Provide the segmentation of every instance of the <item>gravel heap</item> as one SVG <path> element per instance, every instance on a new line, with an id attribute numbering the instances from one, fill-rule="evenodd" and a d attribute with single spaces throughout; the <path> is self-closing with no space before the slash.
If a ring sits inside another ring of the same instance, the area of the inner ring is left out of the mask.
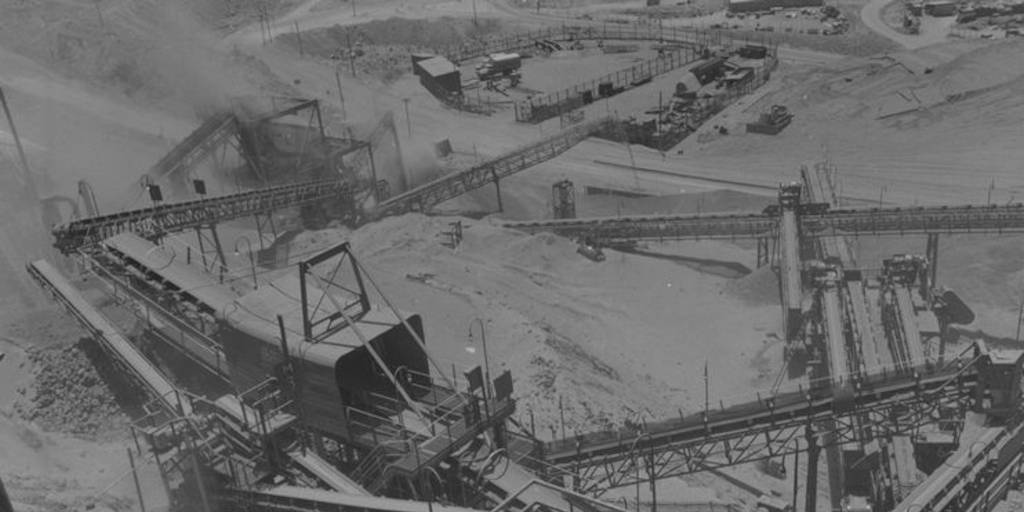
<path id="1" fill-rule="evenodd" d="M 95 354 L 96 348 L 91 340 L 84 340 L 72 345 L 30 351 L 29 356 L 34 366 L 34 380 L 28 402 L 16 405 L 21 415 L 26 419 L 34 422 L 46 431 L 66 433 L 92 440 L 109 439 L 122 436 L 130 421 L 121 411 L 113 392 L 97 371 L 89 354 Z"/>

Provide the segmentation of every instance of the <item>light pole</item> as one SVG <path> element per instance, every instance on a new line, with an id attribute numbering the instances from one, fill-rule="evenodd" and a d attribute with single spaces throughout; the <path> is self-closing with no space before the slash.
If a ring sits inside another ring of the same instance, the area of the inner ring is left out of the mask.
<path id="1" fill-rule="evenodd" d="M 484 385 L 485 397 L 489 397 L 490 395 L 489 389 L 490 383 L 489 366 L 489 362 L 484 325 L 482 319 L 476 318 L 470 325 L 468 338 L 472 340 L 473 333 L 472 331 L 473 325 L 479 323 L 484 357 L 484 371 L 485 381 Z"/>
<path id="2" fill-rule="evenodd" d="M 247 237 L 242 236 L 235 240 L 234 251 L 235 256 L 239 255 L 238 241 L 245 241 L 250 262 L 250 266 L 254 285 L 254 288 L 258 288 L 258 285 L 256 273 L 254 260 L 251 243 Z"/>

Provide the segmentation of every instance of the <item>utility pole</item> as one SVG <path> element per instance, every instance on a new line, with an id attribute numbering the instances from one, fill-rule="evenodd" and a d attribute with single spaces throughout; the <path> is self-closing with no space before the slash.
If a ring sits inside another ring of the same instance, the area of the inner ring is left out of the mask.
<path id="1" fill-rule="evenodd" d="M 403 101 L 405 105 L 405 109 L 407 120 L 407 126 L 408 138 L 412 138 L 411 125 L 411 120 L 409 110 L 409 106 L 410 98 L 404 98 Z"/>
<path id="2" fill-rule="evenodd" d="M 0 87 L 0 103 L 3 109 L 15 143 L 18 152 L 24 175 L 27 191 L 31 200 L 36 203 L 38 202 L 38 195 L 36 187 L 17 131 L 2 87 Z"/>
<path id="3" fill-rule="evenodd" d="M 295 22 L 294 26 L 295 28 L 295 32 L 297 40 L 298 48 L 301 58 L 303 55 L 303 51 L 301 38 L 301 34 L 299 30 L 299 26 L 298 22 Z"/>
<path id="4" fill-rule="evenodd" d="M 96 10 L 99 23 L 102 28 L 105 28 L 105 24 L 99 4 L 100 0 L 95 0 L 94 2 L 94 6 Z"/>
<path id="5" fill-rule="evenodd" d="M 351 39 L 351 34 L 346 31 L 346 37 L 348 48 L 349 57 L 351 69 L 351 72 L 354 78 L 356 75 L 356 69 L 354 64 L 355 58 L 355 54 L 353 53 Z M 353 7 L 354 5 L 354 0 L 353 0 Z"/>
<path id="6" fill-rule="evenodd" d="M 352 12 L 353 17 L 356 17 L 356 0 L 351 0 Z"/>
<path id="7" fill-rule="evenodd" d="M 347 118 L 347 114 L 345 108 L 345 102 L 342 90 L 340 79 L 340 75 L 337 65 L 335 68 L 335 74 L 338 90 L 339 97 L 341 104 L 342 111 L 343 117 Z"/>
<path id="8" fill-rule="evenodd" d="M 479 28 L 477 15 L 476 0 L 473 0 L 472 7 L 473 5 L 473 11 L 474 27 Z"/>

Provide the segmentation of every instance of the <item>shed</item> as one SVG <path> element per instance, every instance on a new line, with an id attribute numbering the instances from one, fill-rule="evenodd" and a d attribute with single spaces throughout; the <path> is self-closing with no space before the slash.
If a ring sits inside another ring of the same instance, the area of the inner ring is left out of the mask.
<path id="1" fill-rule="evenodd" d="M 419 76 L 423 76 L 424 72 L 420 64 L 421 62 L 437 57 L 437 55 L 431 54 L 419 53 L 411 54 L 411 59 L 413 71 L 414 75 Z"/>
<path id="2" fill-rule="evenodd" d="M 438 56 L 418 62 L 423 74 L 420 77 L 421 81 L 427 80 L 433 82 L 433 84 L 451 93 L 457 93 L 461 92 L 461 74 L 457 67 L 450 61 L 443 57 Z M 427 86 L 429 90 L 431 86 Z"/>

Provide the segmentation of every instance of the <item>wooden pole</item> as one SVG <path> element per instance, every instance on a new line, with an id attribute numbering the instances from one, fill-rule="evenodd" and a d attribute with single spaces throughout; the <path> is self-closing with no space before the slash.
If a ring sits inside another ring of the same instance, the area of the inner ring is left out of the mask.
<path id="1" fill-rule="evenodd" d="M 335 74 L 342 111 L 342 115 L 347 118 L 347 114 L 345 108 L 345 102 L 342 90 L 339 71 L 337 67 L 335 67 Z"/>
<path id="2" fill-rule="evenodd" d="M 301 34 L 299 30 L 299 25 L 297 21 L 294 25 L 295 29 L 295 33 L 297 38 L 298 49 L 301 57 L 303 56 L 303 51 L 301 38 Z"/>
<path id="3" fill-rule="evenodd" d="M 350 60 L 351 72 L 354 78 L 356 75 L 356 69 L 354 64 L 355 56 L 352 50 L 351 38 L 351 34 L 346 31 L 346 38 L 348 47 L 349 59 Z M 353 0 L 353 10 L 354 8 L 354 0 Z"/>

